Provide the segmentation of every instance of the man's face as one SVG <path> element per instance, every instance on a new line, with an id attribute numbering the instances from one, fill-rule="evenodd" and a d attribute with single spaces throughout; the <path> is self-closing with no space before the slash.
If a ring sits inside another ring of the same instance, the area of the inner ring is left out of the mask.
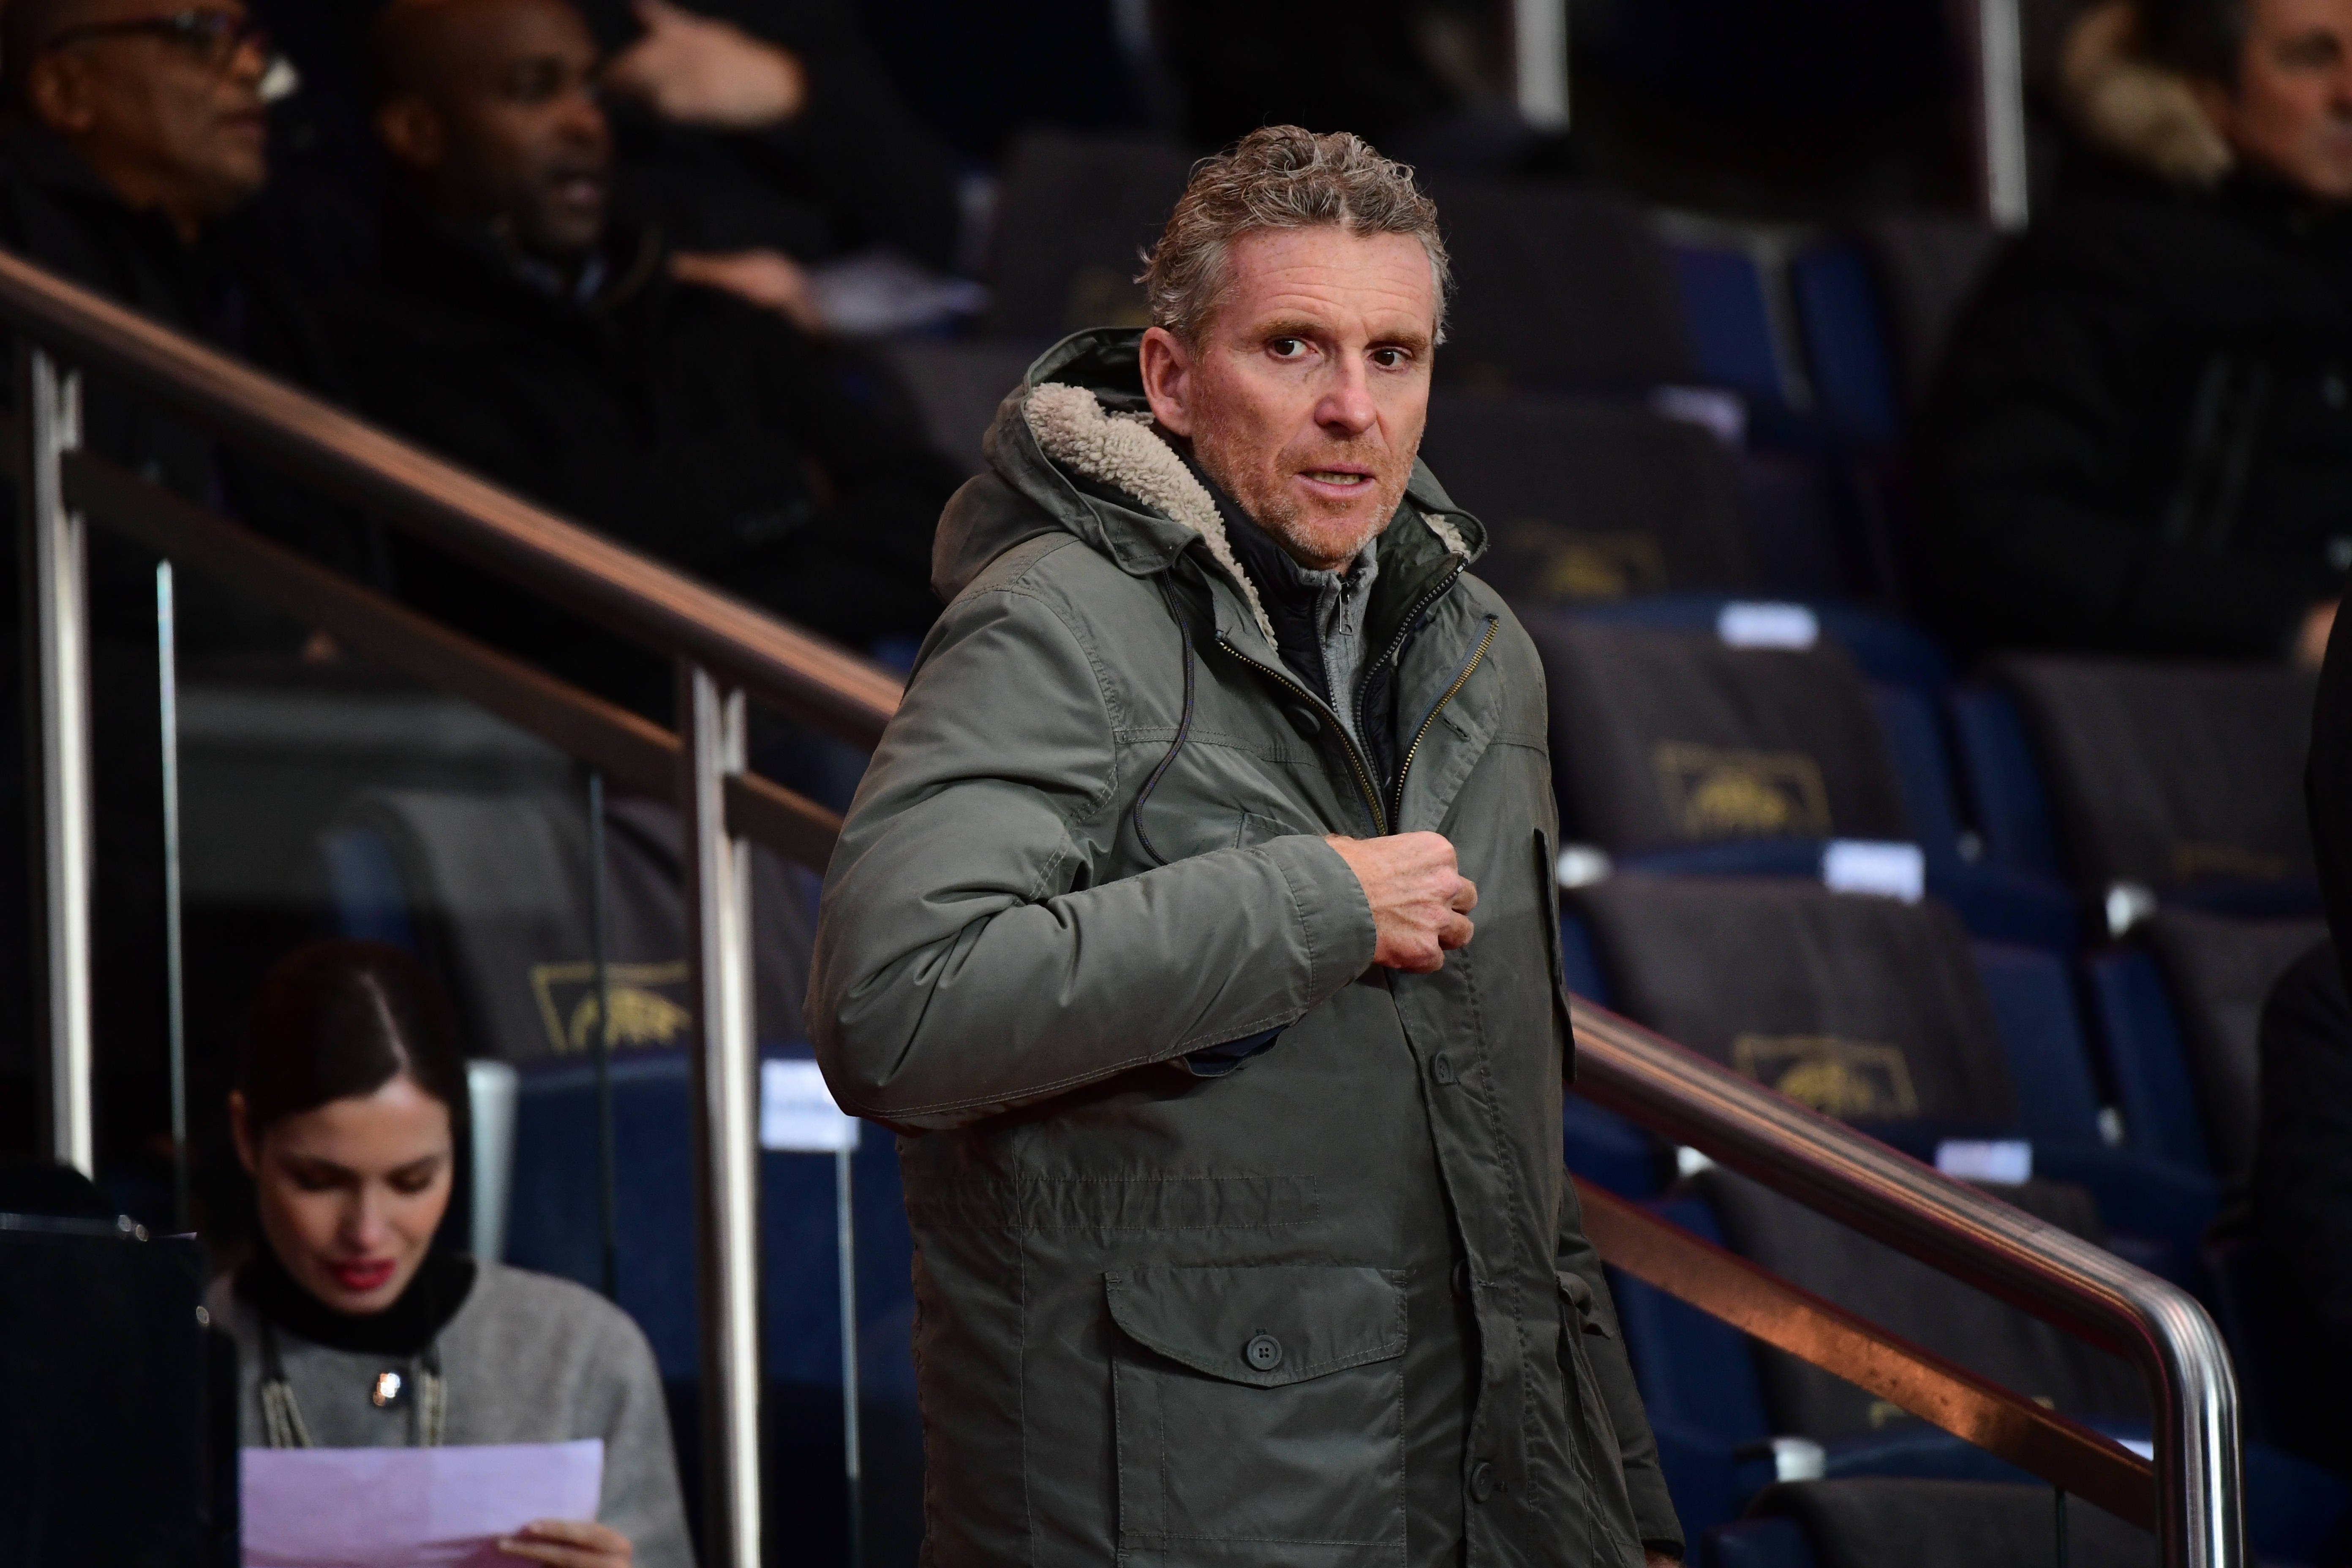
<path id="1" fill-rule="evenodd" d="M 429 146 L 406 149 L 387 131 L 394 153 L 419 168 L 437 200 L 464 216 L 489 219 L 524 253 L 561 259 L 593 248 L 604 231 L 612 152 L 608 125 L 594 95 L 598 49 L 583 19 L 561 0 L 486 0 L 449 8 L 439 22 L 440 81 L 405 107 L 432 116 Z M 397 101 L 385 113 L 402 112 Z"/>
<path id="2" fill-rule="evenodd" d="M 1402 500 L 1425 423 L 1437 305 L 1433 268 L 1419 240 L 1404 235 L 1356 236 L 1337 226 L 1246 233 L 1229 250 L 1227 289 L 1193 344 L 1156 327 L 1145 335 L 1141 366 L 1154 415 L 1162 427 L 1192 440 L 1197 460 L 1243 510 L 1309 568 L 1345 566 L 1387 523 Z"/>
<path id="3" fill-rule="evenodd" d="M 94 0 L 74 11 L 71 26 L 111 28 L 70 38 L 46 52 L 28 73 L 28 94 L 35 114 L 73 145 L 98 175 L 134 207 L 162 206 L 185 231 L 228 210 L 257 191 L 267 179 L 267 125 L 259 85 L 269 63 L 262 40 L 236 34 L 247 10 L 237 0 L 215 0 L 195 9 L 222 21 L 211 30 L 141 30 L 135 24 L 167 21 L 186 9 L 163 0 Z"/>
<path id="4" fill-rule="evenodd" d="M 2226 94 L 2210 89 L 2200 93 L 2202 105 L 2240 155 L 2326 201 L 2352 200 L 2352 0 L 2251 0 L 2236 90 Z"/>

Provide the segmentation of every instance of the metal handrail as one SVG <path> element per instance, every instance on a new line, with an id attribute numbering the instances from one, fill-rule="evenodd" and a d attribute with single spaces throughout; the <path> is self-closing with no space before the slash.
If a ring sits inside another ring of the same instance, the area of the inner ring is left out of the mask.
<path id="1" fill-rule="evenodd" d="M 901 682 L 880 666 L 514 495 L 314 396 L 17 257 L 0 252 L 0 321 L 76 365 L 98 370 L 234 443 L 257 447 L 286 462 L 333 500 L 357 506 L 630 637 L 717 669 L 751 694 L 843 740 L 871 748 L 897 706 Z"/>
<path id="2" fill-rule="evenodd" d="M 78 1109 L 60 1092 L 53 1119 L 87 1118 L 89 809 L 87 629 L 80 563 L 83 511 L 348 634 L 355 646 L 532 726 L 564 749 L 648 783 L 667 767 L 687 813 L 690 957 L 703 1044 L 697 1059 L 698 1227 L 703 1271 L 709 1562 L 741 1566 L 758 1561 L 757 1375 L 751 1190 L 748 877 L 741 841 L 754 836 L 806 857 L 824 849 L 835 825 L 822 813 L 743 770 L 743 696 L 748 692 L 842 739 L 872 746 L 898 705 L 898 682 L 876 666 L 507 493 L 316 399 L 22 260 L 0 253 L 0 320 L 19 332 L 19 415 L 5 444 L 20 490 L 37 646 L 52 1068 L 81 1084 Z M 2233 1376 L 2211 1322 L 2186 1293 L 1601 1010 L 1576 1004 L 1580 1092 L 2085 1340 L 2134 1357 L 2159 1395 L 2157 1517 L 2169 1568 L 2236 1568 L 2244 1562 Z M 322 489 L 680 660 L 679 733 L 671 735 L 325 573 L 79 448 L 79 375 L 60 364 L 97 368 L 230 441 L 270 453 Z M 1916 1405 L 1969 1406 L 1977 1424 L 1921 1411 L 2031 1468 L 2052 1454 L 2127 1513 L 2139 1469 L 2095 1434 L 2017 1414 L 2015 1398 L 1783 1285 L 1748 1329 L 1769 1335 L 1771 1312 L 1810 1324 L 1818 1363 L 1914 1391 Z M 1596 1194 L 1594 1215 L 1622 1248 L 1633 1232 L 1694 1294 L 1739 1290 L 1735 1270 L 1708 1272 L 1664 1227 Z"/>
<path id="3" fill-rule="evenodd" d="M 2189 1293 L 2058 1227 L 2023 1213 L 1603 1009 L 1579 999 L 1572 1002 L 1578 1092 L 1874 1238 L 2135 1363 L 2157 1397 L 2158 1528 L 2168 1568 L 2215 1568 L 2246 1562 L 2235 1379 L 2225 1345 L 2208 1313 Z"/>

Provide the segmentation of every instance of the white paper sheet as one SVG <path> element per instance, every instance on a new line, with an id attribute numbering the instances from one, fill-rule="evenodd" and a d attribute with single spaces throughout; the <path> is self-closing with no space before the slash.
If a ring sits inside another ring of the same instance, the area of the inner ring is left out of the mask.
<path id="1" fill-rule="evenodd" d="M 593 1520 L 600 1497 L 604 1440 L 593 1438 L 564 1443 L 421 1448 L 244 1449 L 241 1454 L 242 1559 L 245 1568 L 486 1568 L 517 1562 L 496 1550 L 495 1540 L 539 1519 Z"/>

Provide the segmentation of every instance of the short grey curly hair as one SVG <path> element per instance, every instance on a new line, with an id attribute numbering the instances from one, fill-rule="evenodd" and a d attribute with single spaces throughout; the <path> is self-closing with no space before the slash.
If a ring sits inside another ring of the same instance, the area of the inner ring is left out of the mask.
<path id="1" fill-rule="evenodd" d="M 1281 125 L 1255 130 L 1227 151 L 1198 162 L 1138 280 L 1146 287 L 1151 321 L 1188 342 L 1195 342 L 1226 288 L 1232 242 L 1251 232 L 1338 226 L 1357 236 L 1407 234 L 1419 240 L 1430 260 L 1437 300 L 1436 338 L 1442 342 L 1452 276 L 1433 201 L 1416 185 L 1411 167 L 1383 157 L 1360 137 L 1342 132 L 1318 135 L 1297 126 Z"/>

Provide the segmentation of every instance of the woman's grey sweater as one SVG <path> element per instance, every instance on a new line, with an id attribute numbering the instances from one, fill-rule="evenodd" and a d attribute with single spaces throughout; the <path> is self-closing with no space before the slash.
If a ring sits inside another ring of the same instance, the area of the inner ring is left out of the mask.
<path id="1" fill-rule="evenodd" d="M 635 1568 L 692 1568 L 693 1562 L 659 1375 L 648 1342 L 633 1320 L 601 1297 L 568 1280 L 483 1262 L 467 1300 L 437 1336 L 446 1399 L 444 1442 L 451 1446 L 555 1442 L 601 1436 L 605 1445 L 599 1520 L 631 1539 Z M 339 1351 L 303 1341 L 280 1327 L 276 1335 L 284 1369 L 311 1441 L 321 1447 L 403 1447 L 413 1442 L 415 1378 L 412 1358 Z M 268 1443 L 261 1402 L 262 1354 L 257 1314 L 224 1277 L 210 1290 L 206 1303 L 214 1322 L 229 1330 L 237 1346 L 240 1442 L 254 1447 Z M 380 1373 L 397 1370 L 410 1392 L 385 1408 L 370 1398 Z"/>

